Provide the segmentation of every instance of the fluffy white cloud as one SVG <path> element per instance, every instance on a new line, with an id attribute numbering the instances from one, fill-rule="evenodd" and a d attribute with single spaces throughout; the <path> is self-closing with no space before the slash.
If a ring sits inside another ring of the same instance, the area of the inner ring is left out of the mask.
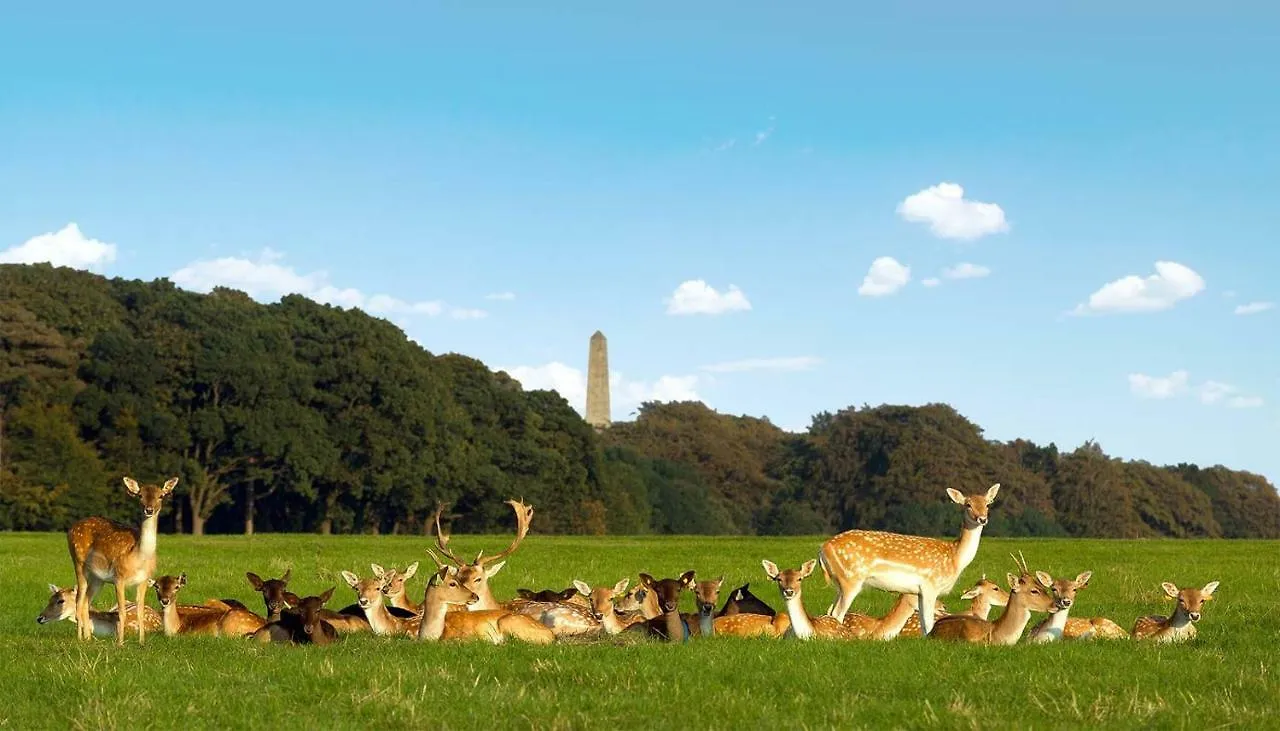
<path id="1" fill-rule="evenodd" d="M 870 267 L 868 272 L 858 290 L 858 294 L 863 296 L 876 297 L 890 295 L 897 292 L 910 281 L 910 268 L 902 264 L 892 257 L 883 256 L 874 260 Z"/>
<path id="2" fill-rule="evenodd" d="M 173 273 L 170 278 L 175 284 L 192 291 L 207 292 L 218 286 L 238 289 L 259 300 L 274 301 L 285 295 L 300 294 L 316 301 L 350 308 L 355 307 L 376 316 L 409 315 L 422 315 L 433 317 L 444 315 L 457 319 L 478 319 L 488 315 L 482 310 L 451 307 L 440 301 L 407 301 L 384 294 L 367 294 L 357 289 L 336 287 L 330 281 L 328 274 L 323 271 L 302 274 L 282 263 L 283 255 L 267 248 L 256 260 L 234 257 L 195 261 Z"/>
<path id="3" fill-rule="evenodd" d="M 71 222 L 58 231 L 37 235 L 20 244 L 0 252 L 0 263 L 34 264 L 39 263 L 96 271 L 115 261 L 117 253 L 117 245 L 84 236 L 76 222 Z"/>
<path id="4" fill-rule="evenodd" d="M 507 291 L 503 292 L 493 293 L 486 295 L 485 299 L 499 301 L 511 301 L 516 299 L 516 296 L 514 292 Z"/>
<path id="5" fill-rule="evenodd" d="M 1145 313 L 1165 310 L 1172 307 L 1178 302 L 1196 295 L 1205 289 L 1205 281 L 1199 274 L 1185 265 L 1169 261 L 1157 261 L 1155 265 L 1156 274 L 1145 277 L 1130 275 L 1106 284 L 1090 296 L 1087 302 L 1079 304 L 1072 314 L 1108 313 Z"/>
<path id="6" fill-rule="evenodd" d="M 926 279 L 921 280 L 921 284 L 926 287 L 935 287 L 940 286 L 941 280 L 935 277 L 925 278 Z"/>
<path id="7" fill-rule="evenodd" d="M 963 262 L 953 267 L 950 267 L 943 270 L 942 277 L 949 279 L 972 279 L 990 276 L 991 270 L 987 267 L 966 262 Z"/>
<path id="8" fill-rule="evenodd" d="M 1273 309 L 1275 306 L 1275 302 L 1264 301 L 1260 301 L 1236 306 L 1234 309 L 1234 314 L 1239 315 L 1250 315 L 1259 313 Z"/>
<path id="9" fill-rule="evenodd" d="M 1165 377 L 1159 377 L 1138 373 L 1129 374 L 1128 379 L 1131 392 L 1136 396 L 1143 398 L 1160 399 L 1165 399 L 1180 395 L 1188 391 L 1189 373 L 1184 370 L 1178 370 Z"/>
<path id="10" fill-rule="evenodd" d="M 667 304 L 666 314 L 681 315 L 701 314 L 716 315 L 751 309 L 751 305 L 744 292 L 732 283 L 724 293 L 720 292 L 701 279 L 684 281 L 676 289 L 671 296 L 663 301 Z"/>
<path id="11" fill-rule="evenodd" d="M 810 370 L 822 363 L 822 359 L 814 356 L 799 356 L 793 357 L 758 358 L 726 362 L 702 366 L 701 370 L 716 373 L 742 372 L 762 370 L 779 371 L 799 371 Z"/>
<path id="12" fill-rule="evenodd" d="M 621 372 L 611 371 L 610 376 L 610 406 L 615 418 L 645 401 L 656 401 L 660 402 L 702 400 L 697 392 L 698 380 L 697 375 L 664 375 L 651 382 L 627 380 Z M 526 390 L 541 389 L 555 390 L 568 401 L 573 408 L 584 415 L 587 387 L 587 376 L 583 370 L 556 361 L 539 366 L 520 366 L 502 369 L 518 381 Z"/>
<path id="13" fill-rule="evenodd" d="M 906 197 L 897 207 L 897 214 L 906 221 L 928 223 L 931 231 L 936 237 L 960 240 L 973 240 L 990 234 L 1008 231 L 1009 227 L 1004 211 L 998 204 L 964 199 L 964 189 L 957 183 L 944 182 Z"/>

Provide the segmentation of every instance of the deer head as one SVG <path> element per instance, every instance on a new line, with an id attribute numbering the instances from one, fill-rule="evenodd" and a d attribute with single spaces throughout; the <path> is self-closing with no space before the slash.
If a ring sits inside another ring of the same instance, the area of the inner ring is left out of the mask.
<path id="1" fill-rule="evenodd" d="M 1064 578 L 1054 579 L 1050 586 L 1050 590 L 1055 602 L 1056 609 L 1061 610 L 1068 609 L 1073 605 L 1076 594 L 1080 590 L 1086 588 L 1092 575 L 1092 571 L 1086 571 L 1079 574 L 1074 580 Z"/>
<path id="2" fill-rule="evenodd" d="M 1211 600 L 1220 582 L 1215 580 L 1210 582 L 1200 589 L 1187 588 L 1181 589 L 1171 582 L 1162 582 L 1162 587 L 1165 593 L 1176 601 L 1178 611 L 1184 612 L 1191 622 L 1199 622 L 1204 603 Z"/>
<path id="3" fill-rule="evenodd" d="M 1006 606 L 1008 602 L 1008 595 L 998 584 L 989 580 L 984 573 L 975 585 L 963 593 L 960 598 L 964 600 L 973 600 L 981 597 L 989 606 L 1000 607 Z"/>
<path id="4" fill-rule="evenodd" d="M 1020 571 L 1020 576 L 1009 572 L 1006 578 L 1010 585 L 1009 605 L 1012 605 L 1016 599 L 1033 612 L 1047 613 L 1053 610 L 1056 604 L 1051 588 L 1054 580 L 1047 572 L 1039 571 L 1032 573 L 1020 552 L 1018 557 L 1013 557 L 1016 565 Z"/>
<path id="5" fill-rule="evenodd" d="M 788 601 L 800 595 L 802 581 L 812 574 L 817 564 L 817 559 L 810 559 L 803 564 L 801 568 L 780 571 L 776 564 L 768 560 L 762 560 L 762 565 L 767 576 L 772 580 L 777 583 L 784 601 Z"/>
<path id="6" fill-rule="evenodd" d="M 407 567 L 403 574 L 394 568 L 385 570 L 380 565 L 370 564 L 374 577 L 382 580 L 381 592 L 388 597 L 396 597 L 405 593 L 405 583 L 416 574 L 420 562 L 415 561 Z"/>
<path id="7" fill-rule="evenodd" d="M 177 594 L 187 583 L 186 573 L 184 572 L 178 576 L 167 575 L 157 578 L 149 579 L 149 585 L 155 589 L 158 600 L 163 609 L 176 602 Z"/>
<path id="8" fill-rule="evenodd" d="M 265 602 L 267 613 L 269 619 L 278 619 L 282 610 L 291 606 L 297 606 L 286 597 L 292 596 L 297 597 L 287 591 L 287 586 L 291 576 L 291 567 L 284 574 L 281 578 L 264 580 L 254 573 L 247 572 L 246 577 L 254 591 L 261 593 Z"/>
<path id="9" fill-rule="evenodd" d="M 609 614 L 615 611 L 615 599 L 624 595 L 629 582 L 629 578 L 623 578 L 612 587 L 599 586 L 593 589 L 584 582 L 575 579 L 573 583 L 578 593 L 588 597 L 591 603 L 590 608 L 595 619 L 600 622 Z"/>
<path id="10" fill-rule="evenodd" d="M 483 599 L 480 608 L 494 608 L 498 606 L 487 583 L 505 564 L 504 559 L 513 553 L 528 533 L 534 509 L 520 501 L 509 500 L 504 501 L 513 508 L 517 519 L 516 537 L 506 549 L 496 555 L 485 557 L 482 550 L 473 561 L 467 562 L 455 555 L 448 547 L 449 537 L 441 527 L 440 520 L 444 509 L 443 505 L 439 506 L 435 516 L 435 524 L 437 547 L 441 554 L 452 563 L 458 580 Z"/>
<path id="11" fill-rule="evenodd" d="M 149 518 L 153 517 L 159 513 L 163 500 L 171 494 L 179 482 L 179 477 L 173 477 L 160 486 L 148 484 L 144 485 L 138 483 L 134 478 L 126 476 L 123 480 L 126 489 L 129 494 L 139 500 L 143 508 L 144 517 Z"/>
<path id="12" fill-rule="evenodd" d="M 316 637 L 323 634 L 319 630 L 322 619 L 319 612 L 332 597 L 336 587 L 331 587 L 318 596 L 309 596 L 298 600 L 294 608 L 301 620 L 303 629 L 306 634 Z"/>
<path id="13" fill-rule="evenodd" d="M 974 528 L 984 526 L 989 522 L 989 506 L 993 503 L 1001 485 L 998 483 L 991 486 L 985 493 L 967 496 L 953 488 L 948 488 L 946 492 L 953 502 L 964 507 L 964 528 Z"/>
<path id="14" fill-rule="evenodd" d="M 48 584 L 51 595 L 45 607 L 36 619 L 38 625 L 73 618 L 75 614 L 75 608 L 76 590 L 74 586 L 66 589 L 59 589 L 55 584 Z"/>
<path id="15" fill-rule="evenodd" d="M 651 576 L 645 573 L 640 573 L 639 577 L 642 585 L 657 597 L 659 608 L 663 613 L 670 613 L 678 611 L 681 592 L 689 588 L 694 584 L 695 576 L 695 571 L 691 570 L 684 573 L 677 579 L 669 579 L 656 580 Z"/>
<path id="16" fill-rule="evenodd" d="M 362 610 L 366 610 L 381 603 L 385 588 L 385 584 L 382 578 L 378 577 L 361 580 L 358 576 L 349 571 L 343 570 L 341 574 L 343 578 L 356 594 L 358 604 Z"/>
<path id="17" fill-rule="evenodd" d="M 424 602 L 424 610 L 433 606 L 470 606 L 479 601 L 479 596 L 465 585 L 458 577 L 458 571 L 456 567 L 443 564 L 435 555 L 428 550 L 440 568 L 428 580 Z"/>
<path id="18" fill-rule="evenodd" d="M 698 581 L 694 588 L 695 602 L 699 615 L 710 618 L 715 612 L 715 606 L 718 601 L 719 592 L 725 577 L 722 575 L 714 580 Z"/>

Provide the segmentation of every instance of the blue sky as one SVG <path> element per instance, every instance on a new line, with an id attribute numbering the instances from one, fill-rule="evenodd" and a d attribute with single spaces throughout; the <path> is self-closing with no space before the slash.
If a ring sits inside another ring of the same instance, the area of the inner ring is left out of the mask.
<path id="1" fill-rule="evenodd" d="M 433 352 L 460 351 L 516 373 L 529 386 L 556 386 L 581 409 L 588 336 L 598 328 L 609 336 L 615 419 L 625 419 L 639 399 L 697 397 L 723 412 L 765 415 L 784 427 L 803 428 L 813 412 L 855 404 L 949 402 L 1000 440 L 1021 436 L 1070 448 L 1091 437 L 1124 458 L 1226 464 L 1280 478 L 1280 323 L 1279 248 L 1280 97 L 1276 10 L 1239 4 L 1213 14 L 1168 3 L 1076 3 L 1058 15 L 1012 3 L 908 3 L 901 9 L 849 9 L 847 3 L 527 4 L 472 9 L 461 3 L 381 4 L 356 14 L 346 4 L 232 3 L 207 6 L 9 8 L 0 38 L 0 261 L 48 259 L 125 277 L 170 277 L 191 289 L 235 285 L 268 302 L 291 290 L 383 314 Z"/>

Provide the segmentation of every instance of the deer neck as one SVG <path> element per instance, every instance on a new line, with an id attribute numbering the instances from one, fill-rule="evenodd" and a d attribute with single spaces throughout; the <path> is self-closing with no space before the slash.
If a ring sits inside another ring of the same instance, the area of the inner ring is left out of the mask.
<path id="1" fill-rule="evenodd" d="M 972 600 L 968 611 L 968 615 L 985 620 L 989 618 L 992 607 L 990 600 L 984 595 L 980 595 Z"/>
<path id="2" fill-rule="evenodd" d="M 1175 631 L 1181 631 L 1191 624 L 1190 616 L 1178 605 L 1174 612 L 1164 624 L 1168 628 Z"/>
<path id="3" fill-rule="evenodd" d="M 388 596 L 391 606 L 397 608 L 416 613 L 420 611 L 420 607 L 408 599 L 406 592 L 402 591 L 392 596 Z"/>
<path id="4" fill-rule="evenodd" d="M 991 637 L 992 643 L 1003 644 L 1013 644 L 1022 634 L 1031 617 L 1031 610 L 1018 595 L 1013 595 L 1001 616 L 993 623 Z"/>
<path id="5" fill-rule="evenodd" d="M 798 639 L 808 639 L 814 635 L 814 630 L 812 622 L 801 601 L 801 595 L 798 591 L 795 595 L 785 601 L 786 609 L 790 619 L 791 629 Z"/>
<path id="6" fill-rule="evenodd" d="M 603 615 L 601 623 L 606 633 L 612 635 L 621 633 L 626 627 L 615 610 L 611 608 Z"/>
<path id="7" fill-rule="evenodd" d="M 918 605 L 915 595 L 903 594 L 887 614 L 879 620 L 879 634 L 890 638 L 899 634 L 916 609 Z"/>
<path id="8" fill-rule="evenodd" d="M 493 595 L 488 583 L 486 580 L 482 591 L 477 592 L 478 600 L 473 604 L 466 607 L 468 611 L 498 610 L 503 608 Z"/>
<path id="9" fill-rule="evenodd" d="M 395 634 L 399 628 L 397 620 L 389 611 L 379 595 L 364 612 L 374 634 L 383 635 Z"/>
<path id="10" fill-rule="evenodd" d="M 166 606 L 162 606 L 162 623 L 163 631 L 166 636 L 172 636 L 178 634 L 182 628 L 182 621 L 178 609 L 178 605 L 175 600 Z"/>
<path id="11" fill-rule="evenodd" d="M 661 615 L 664 622 L 667 635 L 669 641 L 676 642 L 683 641 L 685 637 L 683 620 L 677 608 L 677 611 L 667 612 Z"/>
<path id="12" fill-rule="evenodd" d="M 699 611 L 699 628 L 701 636 L 710 636 L 714 635 L 714 614 L 704 614 Z"/>
<path id="13" fill-rule="evenodd" d="M 158 511 L 149 517 L 144 518 L 141 525 L 138 552 L 144 559 L 150 559 L 155 557 L 157 546 L 157 535 L 159 515 Z"/>
<path id="14" fill-rule="evenodd" d="M 953 554 L 954 569 L 957 575 L 972 562 L 976 555 L 984 526 L 976 525 L 963 527 L 958 541 L 955 545 Z"/>
<path id="15" fill-rule="evenodd" d="M 1063 609 L 1050 613 L 1048 618 L 1033 630 L 1032 634 L 1034 638 L 1043 641 L 1057 640 L 1063 637 L 1069 614 L 1069 609 Z"/>
<path id="16" fill-rule="evenodd" d="M 442 602 L 434 600 L 433 590 L 429 589 L 426 595 L 423 605 L 423 616 L 419 626 L 418 639 L 429 641 L 439 640 L 444 630 L 448 606 Z"/>

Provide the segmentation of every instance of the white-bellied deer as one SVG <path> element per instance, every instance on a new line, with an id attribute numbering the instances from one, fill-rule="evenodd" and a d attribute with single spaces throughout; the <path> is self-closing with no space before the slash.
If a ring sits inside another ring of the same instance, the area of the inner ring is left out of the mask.
<path id="1" fill-rule="evenodd" d="M 451 607 L 469 608 L 480 601 L 479 596 L 459 579 L 457 567 L 446 565 L 427 549 L 440 568 L 428 581 L 423 603 L 423 616 L 417 636 L 420 641 L 427 641 L 484 639 L 494 644 L 501 644 L 509 637 L 535 644 L 551 644 L 555 639 L 553 632 L 532 617 L 514 614 L 502 609 L 466 611 L 450 611 Z"/>
<path id="2" fill-rule="evenodd" d="M 1077 591 L 1086 588 L 1092 575 L 1092 571 L 1086 571 L 1079 574 L 1074 580 L 1063 578 L 1055 579 L 1049 587 L 1054 603 L 1048 617 L 1033 627 L 1027 638 L 1028 643 L 1045 643 L 1063 639 L 1068 622 L 1070 609 L 1074 603 Z"/>
<path id="3" fill-rule="evenodd" d="M 716 608 L 719 598 L 719 592 L 725 577 L 722 575 L 715 580 L 697 581 L 693 588 L 696 612 L 683 614 L 683 618 L 688 627 L 691 636 L 711 636 L 715 634 L 714 620 Z"/>
<path id="4" fill-rule="evenodd" d="M 203 605 L 179 605 L 176 594 L 187 585 L 186 573 L 177 576 L 168 575 L 149 580 L 149 585 L 155 588 L 161 610 L 164 635 L 171 636 L 181 634 L 242 637 L 252 634 L 267 624 L 267 620 L 248 610 L 230 606 L 220 600 L 210 600 Z"/>
<path id="5" fill-rule="evenodd" d="M 49 584 L 51 595 L 45 608 L 36 618 L 38 624 L 67 620 L 76 623 L 76 587 L 60 589 L 55 584 Z M 121 610 L 106 611 L 90 610 L 90 618 L 92 625 L 92 633 L 97 636 L 107 637 L 116 635 L 118 623 L 123 616 L 126 631 L 136 630 L 136 613 L 131 602 Z M 149 606 L 144 606 L 143 619 L 149 631 L 155 632 L 163 629 L 161 615 Z"/>
<path id="6" fill-rule="evenodd" d="M 1007 605 L 1008 595 L 999 585 L 989 580 L 984 573 L 975 585 L 961 594 L 960 599 L 971 601 L 967 609 L 955 614 L 976 617 L 984 620 L 989 618 L 992 607 L 1003 607 Z M 909 619 L 900 632 L 899 636 L 921 635 L 921 628 L 917 612 Z M 951 614 L 939 600 L 935 613 L 935 621 Z"/>
<path id="7" fill-rule="evenodd" d="M 344 570 L 340 574 L 357 595 L 357 605 L 374 634 L 385 636 L 416 636 L 421 622 L 421 616 L 406 618 L 392 614 L 384 603 L 385 589 L 384 574 L 362 580 L 354 573 Z"/>
<path id="8" fill-rule="evenodd" d="M 1175 600 L 1176 604 L 1173 615 L 1168 617 L 1155 615 L 1139 617 L 1136 621 L 1130 635 L 1135 641 L 1148 639 L 1158 642 L 1179 642 L 1192 639 L 1198 634 L 1194 623 L 1200 620 L 1204 603 L 1213 599 L 1214 594 L 1220 582 L 1215 580 L 1210 582 L 1200 589 L 1187 588 L 1181 589 L 1171 582 L 1164 582 L 1161 586 L 1166 595 Z"/>
<path id="9" fill-rule="evenodd" d="M 505 559 L 515 551 L 528 533 L 533 514 L 533 507 L 516 500 L 506 500 L 515 513 L 517 523 L 515 539 L 506 549 L 496 555 L 485 557 L 482 550 L 472 562 L 466 562 L 452 553 L 448 546 L 449 536 L 441 529 L 440 521 L 444 508 L 440 506 L 435 515 L 436 540 L 439 553 L 454 564 L 458 580 L 479 597 L 477 603 L 460 605 L 470 611 L 495 610 L 503 608 L 492 593 L 488 582 L 505 566 Z"/>
<path id="10" fill-rule="evenodd" d="M 417 615 L 421 613 L 420 605 L 409 598 L 406 592 L 405 583 L 416 574 L 420 563 L 415 561 L 407 567 L 403 573 L 394 568 L 386 569 L 376 564 L 371 564 L 374 578 L 383 580 L 382 590 L 392 610 L 398 609 L 413 615 Z M 393 610 L 391 614 L 398 614 Z"/>
<path id="11" fill-rule="evenodd" d="M 1030 620 L 1032 612 L 1050 612 L 1056 603 L 1049 588 L 1053 581 L 1051 575 L 1039 570 L 1033 576 L 1023 559 L 1014 558 L 1021 575 L 1006 574 L 1010 586 L 1008 602 L 1003 613 L 994 622 L 969 616 L 951 615 L 939 619 L 927 637 L 934 639 L 949 640 L 984 644 L 1011 645 L 1018 641 Z"/>
<path id="12" fill-rule="evenodd" d="M 817 563 L 817 559 L 809 559 L 798 569 L 779 570 L 776 564 L 768 560 L 762 560 L 762 565 L 767 576 L 777 583 L 782 598 L 786 606 L 786 614 L 777 616 L 774 625 L 777 635 L 793 636 L 802 640 L 813 638 L 850 640 L 855 639 L 853 632 L 832 616 L 826 615 L 815 618 L 808 614 L 802 603 L 802 582 L 814 572 Z M 777 620 L 784 615 L 787 619 L 785 625 Z"/>
<path id="13" fill-rule="evenodd" d="M 619 634 L 632 624 L 644 620 L 640 615 L 624 618 L 618 611 L 615 603 L 616 599 L 625 595 L 629 579 L 624 577 L 612 587 L 600 586 L 593 588 L 581 581 L 574 579 L 574 585 L 580 594 L 588 597 L 591 602 L 590 609 L 594 618 L 598 621 L 606 634 L 613 635 Z"/>
<path id="14" fill-rule="evenodd" d="M 825 579 L 836 584 L 836 599 L 827 612 L 838 620 L 843 620 L 853 600 L 865 584 L 887 591 L 918 595 L 922 633 L 927 634 L 932 626 L 937 598 L 950 592 L 961 573 L 975 557 L 983 528 L 988 523 L 988 508 L 994 501 L 1000 487 L 997 482 L 983 494 L 966 496 L 951 487 L 946 491 L 950 499 L 964 508 L 963 526 L 959 540 L 951 541 L 879 531 L 851 530 L 837 535 L 823 543 L 818 555 Z"/>
<path id="15" fill-rule="evenodd" d="M 155 570 L 158 520 L 163 500 L 171 494 L 179 481 L 178 477 L 171 478 L 161 486 L 141 485 L 131 477 L 124 477 L 123 481 L 129 494 L 139 500 L 144 510 L 140 530 L 96 515 L 77 521 L 67 530 L 67 542 L 76 577 L 77 617 L 79 639 L 89 639 L 92 635 L 92 624 L 89 613 L 92 602 L 103 583 L 115 584 L 118 608 L 126 606 L 125 592 L 127 588 L 136 586 L 135 619 L 139 642 L 143 643 L 146 625 L 142 616 L 148 582 Z M 125 623 L 117 623 L 117 644 L 123 645 Z"/>
<path id="16" fill-rule="evenodd" d="M 250 636 L 262 643 L 303 644 L 329 645 L 337 641 L 341 638 L 332 625 L 321 617 L 322 606 L 332 598 L 335 587 L 331 587 L 320 595 L 301 598 L 295 596 L 291 599 L 292 607 L 282 611 L 279 619 L 269 622 Z"/>

